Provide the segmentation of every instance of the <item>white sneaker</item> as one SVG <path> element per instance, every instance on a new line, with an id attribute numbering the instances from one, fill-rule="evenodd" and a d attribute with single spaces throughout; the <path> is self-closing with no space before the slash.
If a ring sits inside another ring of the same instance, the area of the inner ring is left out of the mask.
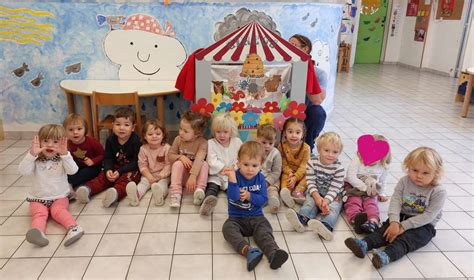
<path id="1" fill-rule="evenodd" d="M 270 212 L 274 214 L 278 213 L 280 206 L 280 200 L 279 200 L 277 195 L 270 195 L 268 199 L 268 203 L 270 210 Z"/>
<path id="2" fill-rule="evenodd" d="M 105 191 L 105 197 L 104 197 L 102 202 L 103 206 L 107 208 L 111 206 L 112 204 L 118 200 L 118 194 L 116 189 L 112 187 Z"/>
<path id="3" fill-rule="evenodd" d="M 162 186 L 161 188 L 160 185 L 156 183 L 153 183 L 151 186 L 154 202 L 156 206 L 160 206 L 164 205 L 165 201 L 165 192 Z"/>
<path id="4" fill-rule="evenodd" d="M 290 190 L 287 188 L 283 188 L 280 193 L 280 196 L 283 202 L 290 208 L 294 208 L 295 206 L 295 202 L 291 195 Z"/>
<path id="5" fill-rule="evenodd" d="M 78 225 L 74 225 L 76 226 L 71 227 L 68 231 L 65 239 L 64 246 L 69 246 L 78 240 L 82 237 L 84 233 L 84 229 Z"/>
<path id="6" fill-rule="evenodd" d="M 181 195 L 172 195 L 170 198 L 170 207 L 173 208 L 179 208 L 181 204 Z"/>
<path id="7" fill-rule="evenodd" d="M 200 189 L 196 189 L 194 192 L 194 197 L 193 204 L 197 206 L 200 206 L 202 203 L 205 197 L 205 193 L 204 190 Z"/>
<path id="8" fill-rule="evenodd" d="M 333 239 L 333 234 L 323 223 L 318 220 L 314 219 L 310 219 L 312 220 L 308 221 L 308 227 L 313 230 L 313 231 L 319 235 L 324 239 L 330 241 Z"/>
<path id="9" fill-rule="evenodd" d="M 200 208 L 200 211 L 199 211 L 201 215 L 208 216 L 212 213 L 216 205 L 217 205 L 218 199 L 217 197 L 213 195 L 209 195 L 209 196 L 205 198 Z"/>
<path id="10" fill-rule="evenodd" d="M 77 188 L 76 193 L 76 198 L 78 201 L 82 203 L 86 203 L 90 202 L 90 189 L 86 186 L 81 186 Z"/>
<path id="11" fill-rule="evenodd" d="M 305 231 L 305 227 L 304 226 L 300 221 L 298 217 L 298 215 L 295 210 L 291 209 L 288 209 L 286 215 L 286 217 L 288 221 L 293 227 L 296 231 L 301 233 Z"/>
<path id="12" fill-rule="evenodd" d="M 127 197 L 131 206 L 138 206 L 140 201 L 139 196 L 137 189 L 137 184 L 134 182 L 130 182 L 126 185 L 126 189 Z"/>
<path id="13" fill-rule="evenodd" d="M 26 240 L 30 243 L 34 244 L 38 246 L 43 247 L 49 244 L 49 241 L 43 232 L 36 228 L 33 228 L 29 230 L 26 235 Z"/>

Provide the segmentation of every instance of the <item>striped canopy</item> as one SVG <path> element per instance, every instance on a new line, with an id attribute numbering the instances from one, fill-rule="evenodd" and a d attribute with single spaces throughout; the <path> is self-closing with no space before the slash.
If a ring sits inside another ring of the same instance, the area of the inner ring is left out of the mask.
<path id="1" fill-rule="evenodd" d="M 248 54 L 255 53 L 259 55 L 264 61 L 273 62 L 279 62 L 284 61 L 288 62 L 307 61 L 309 56 L 272 31 L 261 25 L 257 21 L 252 21 L 234 31 L 209 47 L 202 50 L 196 54 L 196 59 L 200 61 L 202 60 L 214 62 L 244 62 Z"/>

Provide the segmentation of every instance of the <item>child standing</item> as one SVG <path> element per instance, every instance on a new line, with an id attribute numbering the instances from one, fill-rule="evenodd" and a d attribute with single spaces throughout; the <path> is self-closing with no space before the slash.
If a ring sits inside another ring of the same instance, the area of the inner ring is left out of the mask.
<path id="1" fill-rule="evenodd" d="M 314 231 L 326 240 L 333 240 L 333 231 L 342 207 L 342 199 L 344 179 L 344 169 L 338 158 L 343 149 L 343 145 L 340 136 L 336 133 L 332 132 L 328 132 L 318 137 L 317 144 L 318 156 L 313 156 L 307 166 L 307 174 L 308 190 L 305 202 L 298 213 L 292 209 L 288 209 L 286 216 L 297 232 L 304 232 L 304 225 L 308 225 Z M 315 219 L 319 211 L 322 215 L 319 219 Z"/>
<path id="2" fill-rule="evenodd" d="M 208 140 L 208 147 L 207 162 L 209 166 L 209 175 L 207 183 L 207 187 L 205 193 L 205 198 L 201 206 L 200 211 L 200 215 L 210 215 L 217 203 L 217 196 L 220 188 L 221 189 L 226 192 L 228 185 L 228 178 L 221 173 L 225 168 L 235 168 L 237 161 L 237 154 L 242 142 L 238 136 L 238 128 L 236 123 L 229 113 L 227 113 L 218 115 L 213 119 L 211 127 L 212 139 Z"/>
<path id="3" fill-rule="evenodd" d="M 141 175 L 142 173 L 141 179 L 138 185 L 133 181 L 128 183 L 126 187 L 127 196 L 131 206 L 137 206 L 142 198 L 151 187 L 155 204 L 155 205 L 159 206 L 164 204 L 164 200 L 168 192 L 168 188 L 170 181 L 171 168 L 168 157 L 170 146 L 166 141 L 167 135 L 165 128 L 161 126 L 157 120 L 149 120 L 144 124 L 142 131 L 142 137 L 145 144 L 141 146 L 138 156 L 138 165 Z"/>
<path id="4" fill-rule="evenodd" d="M 276 141 L 277 131 L 271 124 L 266 124 L 258 127 L 257 130 L 257 140 L 264 148 L 264 160 L 261 171 L 265 178 L 267 187 L 268 199 L 268 204 L 270 208 L 270 213 L 277 213 L 280 207 L 279 190 L 280 192 L 280 179 L 282 168 L 282 160 L 281 155 L 277 148 L 273 147 Z"/>
<path id="5" fill-rule="evenodd" d="M 290 117 L 285 122 L 283 126 L 282 142 L 280 144 L 278 148 L 281 154 L 282 158 L 281 190 L 280 194 L 283 201 L 289 208 L 293 208 L 295 205 L 295 200 L 300 203 L 303 203 L 305 199 L 305 193 L 307 185 L 306 178 L 306 166 L 310 156 L 310 147 L 305 143 L 303 141 L 305 134 L 305 127 L 304 122 L 294 117 Z"/>
<path id="6" fill-rule="evenodd" d="M 363 258 L 369 250 L 386 246 L 384 250 L 377 250 L 373 255 L 372 262 L 375 267 L 379 268 L 401 258 L 408 253 L 416 250 L 426 245 L 436 234 L 435 226 L 442 216 L 442 209 L 447 196 L 446 190 L 439 183 L 443 170 L 442 159 L 434 149 L 426 147 L 419 147 L 408 154 L 403 163 L 404 168 L 409 175 L 400 179 L 391 198 L 387 219 L 380 228 L 363 239 L 348 238 L 344 241 L 346 245 L 358 258 Z"/>
<path id="7" fill-rule="evenodd" d="M 88 203 L 91 196 L 106 190 L 106 192 L 102 202 L 104 207 L 109 207 L 115 202 L 120 200 L 126 196 L 126 185 L 132 181 L 137 182 L 140 178 L 140 174 L 138 170 L 138 155 L 141 144 L 139 136 L 133 132 L 135 125 L 135 114 L 130 108 L 122 107 L 116 110 L 114 114 L 113 130 L 113 134 L 108 137 L 106 141 L 104 164 L 104 171 L 99 174 L 99 176 L 87 182 L 76 190 L 77 199 L 83 203 Z"/>
<path id="8" fill-rule="evenodd" d="M 78 172 L 73 175 L 68 175 L 68 182 L 75 188 L 88 181 L 97 177 L 101 170 L 104 157 L 104 150 L 99 141 L 94 138 L 87 136 L 88 127 L 83 117 L 77 114 L 73 113 L 66 117 L 63 123 L 63 127 L 65 128 L 68 139 L 68 149 L 79 168 Z"/>
<path id="9" fill-rule="evenodd" d="M 386 202 L 387 198 L 384 192 L 386 177 L 388 173 L 388 166 L 391 161 L 391 154 L 389 150 L 385 157 L 371 165 L 365 166 L 362 161 L 359 153 L 354 157 L 348 167 L 345 187 L 348 198 L 344 205 L 345 211 L 349 222 L 354 225 L 355 232 L 359 234 L 364 233 L 372 233 L 378 229 L 380 220 L 379 215 L 379 210 L 377 200 Z M 380 141 L 388 141 L 384 136 L 374 134 L 374 139 Z"/>
<path id="10" fill-rule="evenodd" d="M 66 176 L 76 173 L 78 168 L 67 148 L 67 143 L 66 132 L 62 126 L 53 124 L 49 124 L 40 128 L 38 135 L 34 137 L 31 148 L 19 165 L 19 172 L 23 175 L 33 175 L 33 186 L 30 194 L 27 199 L 30 204 L 30 211 L 32 218 L 32 228 L 26 233 L 26 240 L 31 243 L 42 247 L 48 245 L 49 241 L 45 235 L 46 225 L 48 217 L 48 211 L 53 219 L 68 230 L 67 235 L 65 239 L 64 246 L 69 246 L 84 235 L 84 230 L 78 225 L 68 210 L 69 203 L 68 196 L 70 189 Z"/>
<path id="11" fill-rule="evenodd" d="M 207 182 L 209 168 L 205 160 L 207 154 L 208 144 L 203 135 L 208 121 L 207 117 L 203 116 L 193 110 L 189 110 L 184 113 L 180 122 L 179 134 L 175 139 L 169 151 L 169 159 L 172 166 L 170 190 L 170 206 L 174 208 L 180 207 L 183 190 L 183 183 L 185 180 L 186 192 L 194 192 L 194 197 L 193 204 L 200 206 L 205 196 L 205 190 Z"/>
<path id="12" fill-rule="evenodd" d="M 267 194 L 265 178 L 260 171 L 261 165 L 264 159 L 264 154 L 262 146 L 258 142 L 252 141 L 248 141 L 241 146 L 238 153 L 238 165 L 239 169 L 236 171 L 232 168 L 227 168 L 222 172 L 228 177 L 229 183 L 227 194 L 228 196 L 228 207 L 229 217 L 224 224 L 222 229 L 224 237 L 232 246 L 236 251 L 247 258 L 247 270 L 252 271 L 260 261 L 264 253 L 269 260 L 271 269 L 278 269 L 288 258 L 288 253 L 279 248 L 275 241 L 270 224 L 263 214 L 262 208 L 267 201 Z M 252 236 L 256 243 L 263 251 L 257 248 L 252 248 L 245 237 Z"/>

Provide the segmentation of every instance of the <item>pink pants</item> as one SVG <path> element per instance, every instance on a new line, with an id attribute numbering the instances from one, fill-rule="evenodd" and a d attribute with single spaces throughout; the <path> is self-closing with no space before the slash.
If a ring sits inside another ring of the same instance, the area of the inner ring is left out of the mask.
<path id="1" fill-rule="evenodd" d="M 30 202 L 29 206 L 32 219 L 32 228 L 38 228 L 41 232 L 45 232 L 46 228 L 46 224 L 48 219 L 48 212 L 51 211 L 51 217 L 57 222 L 63 226 L 67 229 L 77 224 L 75 220 L 72 216 L 68 210 L 69 202 L 68 198 L 61 198 L 54 201 L 52 205 L 48 209 L 48 207 L 39 202 Z"/>
<path id="2" fill-rule="evenodd" d="M 183 191 L 183 186 L 184 188 L 189 177 L 189 169 L 186 169 L 181 161 L 177 160 L 179 161 L 174 162 L 172 166 L 171 173 L 170 196 L 178 195 L 182 195 Z M 196 189 L 200 189 L 205 190 L 207 183 L 209 166 L 208 166 L 207 162 L 203 162 L 200 170 L 196 180 Z"/>
<path id="3" fill-rule="evenodd" d="M 347 200 L 344 205 L 344 207 L 347 217 L 351 224 L 355 223 L 354 222 L 354 216 L 359 213 L 363 212 L 367 212 L 367 219 L 370 220 L 379 221 L 379 211 L 377 201 L 377 196 L 369 197 L 349 196 Z"/>

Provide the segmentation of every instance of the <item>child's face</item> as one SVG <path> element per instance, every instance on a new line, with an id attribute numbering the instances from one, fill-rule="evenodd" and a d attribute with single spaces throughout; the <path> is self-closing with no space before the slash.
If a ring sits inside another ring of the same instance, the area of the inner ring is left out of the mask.
<path id="1" fill-rule="evenodd" d="M 45 157 L 49 158 L 53 157 L 58 153 L 60 145 L 59 143 L 60 141 L 59 140 L 49 139 L 44 139 L 40 140 L 40 146 L 41 148 L 45 147 L 46 149 L 42 152 Z"/>
<path id="2" fill-rule="evenodd" d="M 247 155 L 242 155 L 238 160 L 238 164 L 237 164 L 240 169 L 240 173 L 244 176 L 243 177 L 249 180 L 257 175 L 261 168 L 262 160 L 259 158 L 252 158 Z"/>
<path id="3" fill-rule="evenodd" d="M 318 151 L 320 160 L 322 164 L 327 165 L 333 164 L 337 160 L 339 155 L 340 155 L 341 151 L 339 147 L 333 143 L 326 143 L 321 145 L 321 147 L 318 147 Z"/>
<path id="4" fill-rule="evenodd" d="M 150 146 L 160 146 L 163 140 L 163 134 L 162 130 L 151 125 L 148 128 L 146 133 L 144 137 L 147 142 Z"/>
<path id="5" fill-rule="evenodd" d="M 304 52 L 308 54 L 309 50 L 309 48 L 307 46 L 303 47 L 301 43 L 297 38 L 293 37 L 289 39 L 290 44 L 291 44 Z"/>
<path id="6" fill-rule="evenodd" d="M 434 171 L 425 165 L 421 163 L 419 163 L 414 166 L 413 167 L 408 169 L 408 174 L 410 179 L 417 185 L 421 187 L 430 187 L 431 183 L 434 179 L 436 175 Z"/>
<path id="7" fill-rule="evenodd" d="M 275 138 L 274 138 L 271 140 L 269 140 L 263 137 L 257 137 L 257 141 L 263 146 L 266 154 L 267 154 L 271 151 L 273 147 L 275 142 Z"/>
<path id="8" fill-rule="evenodd" d="M 231 132 L 229 129 L 225 129 L 223 128 L 215 131 L 215 137 L 217 140 L 221 145 L 225 145 L 229 144 L 231 136 Z"/>
<path id="9" fill-rule="evenodd" d="M 179 134 L 180 137 L 182 141 L 187 142 L 194 140 L 196 137 L 195 131 L 192 128 L 190 124 L 190 123 L 183 119 L 180 123 Z"/>
<path id="10" fill-rule="evenodd" d="M 73 143 L 77 145 L 83 143 L 85 140 L 85 128 L 82 122 L 75 122 L 68 125 L 67 124 L 66 130 L 66 134 L 68 139 Z"/>
<path id="11" fill-rule="evenodd" d="M 300 144 L 303 137 L 303 128 L 301 124 L 297 123 L 289 123 L 285 131 L 285 137 L 288 143 L 293 146 Z"/>
<path id="12" fill-rule="evenodd" d="M 125 118 L 121 117 L 122 118 L 116 118 L 114 122 L 113 131 L 113 133 L 117 136 L 119 140 L 123 141 L 127 141 L 131 135 L 135 127 L 135 125 L 133 124 L 129 118 Z"/>

